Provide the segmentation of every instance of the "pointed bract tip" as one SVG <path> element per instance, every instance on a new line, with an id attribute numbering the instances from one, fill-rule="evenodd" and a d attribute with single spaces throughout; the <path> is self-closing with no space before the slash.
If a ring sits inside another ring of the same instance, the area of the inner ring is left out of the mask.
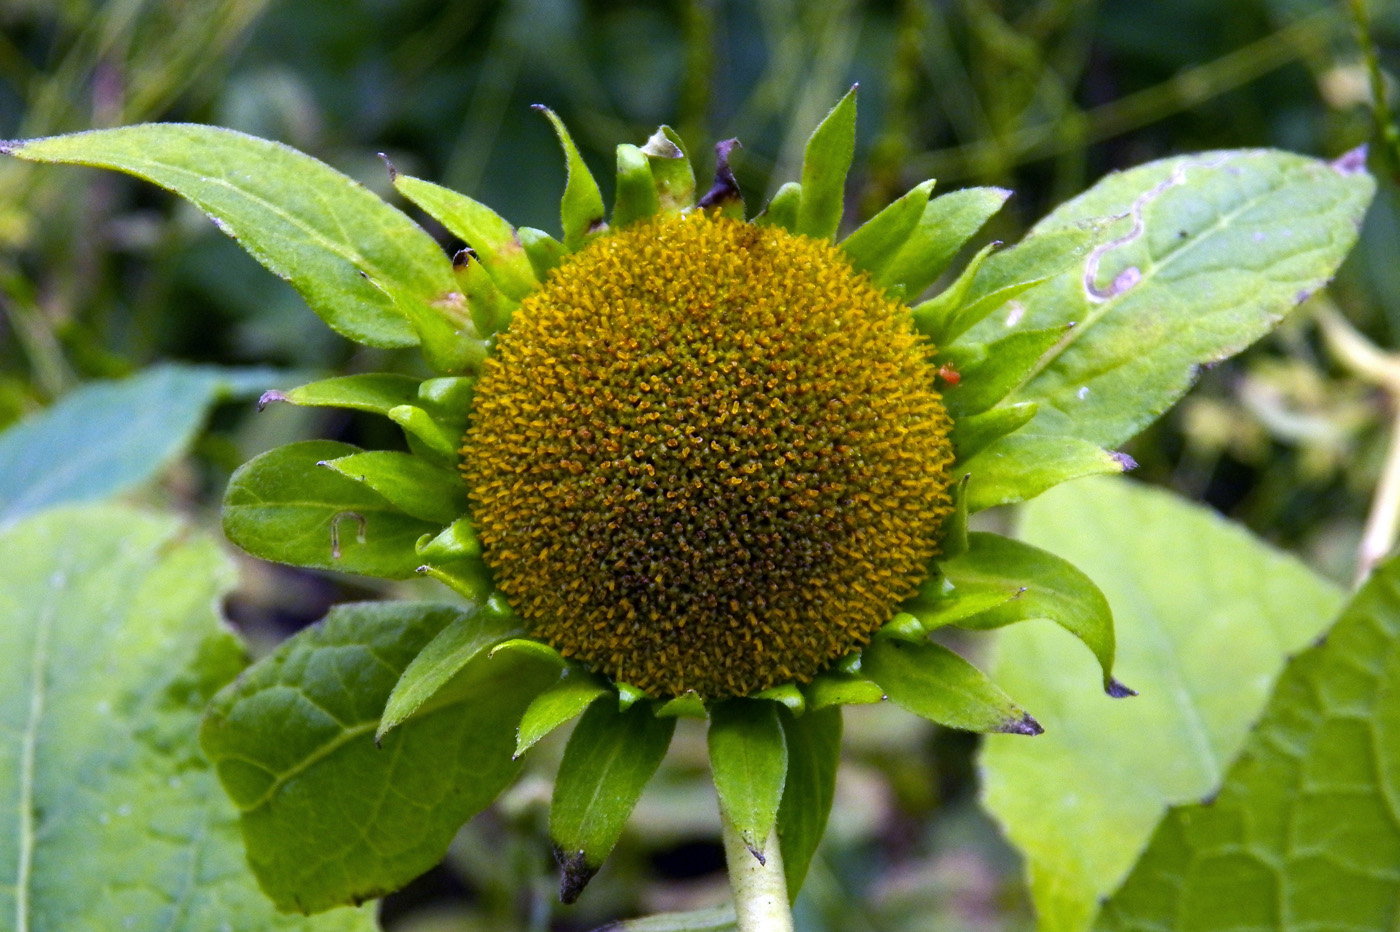
<path id="1" fill-rule="evenodd" d="M 761 866 L 766 866 L 766 858 L 760 849 L 751 844 L 746 842 L 746 846 L 751 855 L 756 859 Z"/>
<path id="2" fill-rule="evenodd" d="M 23 144 L 23 140 L 0 140 L 0 154 L 11 155 L 15 153 Z"/>
<path id="3" fill-rule="evenodd" d="M 283 393 L 275 390 L 271 390 L 262 394 L 257 403 L 257 410 L 261 412 L 270 404 L 276 402 L 285 402 L 289 401 L 288 397 Z"/>
<path id="4" fill-rule="evenodd" d="M 1105 693 L 1112 698 L 1116 699 L 1137 696 L 1137 691 L 1129 687 L 1125 684 L 1110 677 L 1105 686 Z"/>
<path id="5" fill-rule="evenodd" d="M 1368 152 L 1368 145 L 1363 144 L 1343 154 L 1329 165 L 1332 169 L 1342 175 L 1353 175 L 1365 172 Z"/>
<path id="6" fill-rule="evenodd" d="M 729 163 L 730 154 L 736 148 L 742 148 L 741 144 L 736 137 L 718 142 L 715 146 L 716 158 L 715 180 L 711 189 L 698 201 L 697 206 L 703 210 L 712 207 L 722 207 L 727 204 L 742 200 L 741 193 Z"/>
<path id="7" fill-rule="evenodd" d="M 1123 472 L 1127 472 L 1137 468 L 1138 464 L 1131 456 L 1125 453 L 1117 451 L 1109 451 L 1109 456 L 1116 461 Z"/>
<path id="8" fill-rule="evenodd" d="M 561 869 L 559 900 L 566 905 L 574 904 L 582 892 L 597 871 L 597 867 L 590 867 L 586 862 L 584 852 L 567 853 L 557 846 L 554 850 L 555 858 Z"/>
<path id="9" fill-rule="evenodd" d="M 1023 713 L 1020 719 L 1013 719 L 1006 722 L 997 730 L 1002 733 L 1035 736 L 1043 734 L 1044 729 L 1029 713 Z"/>
<path id="10" fill-rule="evenodd" d="M 666 135 L 664 127 L 661 127 L 653 134 L 641 148 L 643 154 L 652 157 L 668 159 L 680 159 L 684 157 L 682 150 Z"/>
<path id="11" fill-rule="evenodd" d="M 398 175 L 397 169 L 385 152 L 378 152 L 377 155 L 384 163 L 388 172 L 390 183 L 396 182 Z"/>

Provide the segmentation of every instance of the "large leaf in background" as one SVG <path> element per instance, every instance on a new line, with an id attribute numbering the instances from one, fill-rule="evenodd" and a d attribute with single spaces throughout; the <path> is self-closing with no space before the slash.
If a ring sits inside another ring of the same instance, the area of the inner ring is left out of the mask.
<path id="1" fill-rule="evenodd" d="M 1124 480 L 1095 479 L 1064 486 L 1025 506 L 1023 539 L 1066 558 L 1086 573 L 1107 596 L 1116 622 L 1116 673 L 1141 695 L 1114 701 L 1100 692 L 1100 670 L 1082 644 L 1049 624 L 1032 622 L 1001 632 L 995 680 L 1035 710 L 1047 733 L 1034 742 L 989 736 L 981 757 L 986 804 L 1026 857 L 1042 932 L 1087 929 L 1101 899 L 1119 884 L 1168 806 L 1214 793 L 1287 658 L 1322 632 L 1341 604 L 1342 594 L 1298 562 L 1198 506 Z"/>
<path id="2" fill-rule="evenodd" d="M 1393 560 L 1376 571 L 1322 642 L 1290 661 L 1263 716 L 1212 802 L 1174 809 L 1159 826 L 1145 854 L 1104 909 L 1098 929 L 1233 932 L 1264 930 L 1335 930 L 1393 932 L 1400 909 L 1400 562 Z"/>
<path id="3" fill-rule="evenodd" d="M 236 815 L 196 744 L 200 715 L 209 697 L 243 667 L 241 646 L 215 615 L 214 606 L 232 584 L 232 569 L 215 542 L 174 521 L 111 506 L 53 510 L 0 532 L 0 877 L 0 928 L 45 932 L 118 929 L 359 932 L 376 928 L 370 913 L 344 910 L 312 920 L 279 915 L 246 868 Z"/>
<path id="4" fill-rule="evenodd" d="M 0 433 L 0 525 L 55 504 L 96 500 L 120 494 L 151 479 L 191 446 L 213 404 L 230 398 L 257 393 L 286 376 L 269 369 L 221 369 L 213 366 L 157 365 L 125 379 L 90 383 L 78 388 L 48 408 Z"/>
<path id="5" fill-rule="evenodd" d="M 1069 227 L 1088 218 L 1123 215 L 1108 239 L 1072 270 L 1022 294 L 1009 313 L 997 313 L 970 331 L 972 341 L 988 341 L 1017 330 L 1076 324 L 1009 400 L 1040 402 L 1039 415 L 1023 432 L 1081 438 L 1109 448 L 1125 442 L 1168 408 L 1189 388 L 1201 366 L 1233 356 L 1272 328 L 1287 312 L 1328 281 L 1356 239 L 1360 221 L 1375 187 L 1354 155 L 1332 164 L 1278 151 L 1242 150 L 1205 153 L 1163 160 L 1109 176 L 1040 221 L 1026 239 Z"/>
<path id="6" fill-rule="evenodd" d="M 313 158 L 281 144 L 221 128 L 191 124 L 148 124 L 1 144 L 0 151 L 31 161 L 79 164 L 122 171 L 158 184 L 192 201 L 264 266 L 293 285 L 314 311 L 343 336 L 371 346 L 400 347 L 418 343 L 414 329 L 396 304 L 395 296 L 430 308 L 457 290 L 449 259 L 432 238 L 409 218 L 348 177 Z"/>
<path id="7" fill-rule="evenodd" d="M 400 887 L 438 862 L 461 824 L 488 804 L 517 774 L 520 764 L 513 759 L 516 725 L 531 700 L 558 676 L 558 668 L 517 652 L 478 657 L 458 674 L 451 698 L 401 724 L 375 745 L 375 734 L 385 702 L 408 663 L 436 634 L 461 615 L 454 606 L 401 603 L 346 604 L 332 609 L 323 622 L 293 637 L 214 698 L 200 738 L 226 789 L 240 809 L 249 861 L 268 895 L 283 909 L 313 912 L 377 896 Z"/>

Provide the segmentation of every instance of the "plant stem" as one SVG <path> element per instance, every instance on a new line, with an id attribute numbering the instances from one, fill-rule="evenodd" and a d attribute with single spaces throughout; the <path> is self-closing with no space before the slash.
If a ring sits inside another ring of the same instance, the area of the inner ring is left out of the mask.
<path id="1" fill-rule="evenodd" d="M 764 849 L 765 862 L 761 863 L 750 850 L 738 831 L 721 808 L 724 845 L 739 932 L 793 932 L 793 920 L 789 905 L 783 865 L 776 831 L 771 832 Z"/>

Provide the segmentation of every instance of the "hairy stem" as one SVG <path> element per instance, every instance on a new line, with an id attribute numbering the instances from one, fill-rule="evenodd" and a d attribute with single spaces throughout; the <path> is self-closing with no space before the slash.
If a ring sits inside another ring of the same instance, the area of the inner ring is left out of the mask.
<path id="1" fill-rule="evenodd" d="M 761 863 L 750 850 L 738 831 L 721 809 L 724 845 L 739 932 L 792 932 L 794 926 L 789 904 L 783 865 L 776 831 L 771 832 L 764 849 L 765 861 Z"/>

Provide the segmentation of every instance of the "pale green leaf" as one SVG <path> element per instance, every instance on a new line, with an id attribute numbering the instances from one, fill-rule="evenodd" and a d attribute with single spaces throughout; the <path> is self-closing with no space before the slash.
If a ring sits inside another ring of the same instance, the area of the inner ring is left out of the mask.
<path id="1" fill-rule="evenodd" d="M 595 932 L 737 932 L 735 910 L 731 904 L 716 907 L 679 913 L 664 913 L 613 923 Z"/>
<path id="2" fill-rule="evenodd" d="M 780 187 L 763 210 L 752 220 L 756 226 L 775 226 L 790 232 L 795 232 L 798 218 L 798 211 L 802 198 L 802 188 L 798 182 L 787 182 Z"/>
<path id="3" fill-rule="evenodd" d="M 398 374 L 382 373 L 370 373 L 328 378 L 297 387 L 286 392 L 272 391 L 264 393 L 259 403 L 261 408 L 272 402 L 288 402 L 300 406 L 335 407 L 387 415 L 392 408 L 411 403 L 417 399 L 420 380 Z"/>
<path id="4" fill-rule="evenodd" d="M 516 757 L 521 755 L 545 736 L 582 713 L 588 706 L 609 692 L 606 684 L 597 677 L 579 669 L 568 669 L 560 680 L 536 698 L 524 713 L 517 732 Z"/>
<path id="5" fill-rule="evenodd" d="M 987 344 L 960 343 L 940 349 L 939 362 L 951 365 L 960 375 L 958 383 L 942 388 L 943 401 L 956 426 L 960 418 L 976 415 L 991 409 L 1019 384 L 1046 352 L 1068 333 L 1069 327 L 1054 327 L 1041 330 L 1018 331 Z"/>
<path id="6" fill-rule="evenodd" d="M 536 104 L 534 109 L 544 114 L 554 128 L 566 160 L 567 176 L 565 190 L 561 199 L 561 215 L 564 249 L 569 252 L 578 249 L 593 234 L 602 228 L 605 222 L 604 204 L 598 186 L 561 119 L 551 109 Z"/>
<path id="7" fill-rule="evenodd" d="M 622 144 L 617 146 L 617 178 L 613 212 L 611 222 L 613 227 L 622 228 L 653 216 L 661 209 L 655 180 L 652 175 L 651 164 L 646 154 L 637 146 Z"/>
<path id="8" fill-rule="evenodd" d="M 1011 329 L 1038 328 L 1075 323 L 1074 329 L 1031 373 L 1011 398 L 1040 402 L 1041 414 L 1027 430 L 1111 446 L 1125 442 L 1172 405 L 1192 383 L 1201 367 L 1236 354 L 1274 326 L 1285 314 L 1328 281 L 1352 245 L 1375 184 L 1365 172 L 1274 150 L 1239 150 L 1170 158 L 1108 176 L 1088 191 L 1057 209 L 1031 231 L 1025 242 L 1071 227 L 1091 217 L 1119 217 L 1082 263 L 1020 296 Z M 974 339 L 1006 331 L 1004 323 L 990 319 L 973 331 Z"/>
<path id="9" fill-rule="evenodd" d="M 951 650 L 932 642 L 915 643 L 891 637 L 875 639 L 862 653 L 861 672 L 879 685 L 890 700 L 919 716 L 948 727 L 977 732 L 999 732 L 1022 735 L 1041 734 L 1041 726 L 979 670 Z"/>
<path id="10" fill-rule="evenodd" d="M 1205 803 L 1174 808 L 1157 828 L 1147 848 L 1121 889 L 1107 902 L 1097 928 L 1109 932 L 1170 928 L 1184 932 L 1299 932 L 1322 929 L 1385 932 L 1395 929 L 1400 890 L 1400 635 L 1400 563 L 1392 561 L 1377 570 L 1321 642 L 1289 661 L 1266 708 L 1216 795 Z"/>
<path id="11" fill-rule="evenodd" d="M 1136 465 L 1130 457 L 1101 449 L 1097 444 L 1082 439 L 1032 433 L 1036 426 L 1034 422 L 998 439 L 969 459 L 957 463 L 955 471 L 970 475 L 968 490 L 968 510 L 974 512 L 995 506 L 1028 500 L 1055 486 L 1070 480 L 1096 475 L 1123 473 Z"/>
<path id="12" fill-rule="evenodd" d="M 537 278 L 541 281 L 545 281 L 550 271 L 556 267 L 568 251 L 564 245 L 544 231 L 529 227 L 520 227 L 518 234 Z"/>
<path id="13" fill-rule="evenodd" d="M 694 204 L 696 183 L 693 168 L 682 141 L 671 127 L 662 125 L 641 149 L 648 159 L 655 184 L 660 210 L 664 212 L 674 212 L 691 208 Z"/>
<path id="14" fill-rule="evenodd" d="M 836 774 L 839 766 L 842 725 L 840 708 L 827 708 L 796 716 L 784 709 L 780 714 L 787 751 L 787 768 L 782 799 L 777 818 L 777 827 L 789 899 L 795 898 L 801 888 L 812 858 L 823 835 L 834 798 Z"/>
<path id="15" fill-rule="evenodd" d="M 417 342 L 405 309 L 412 303 L 428 309 L 455 290 L 449 259 L 426 232 L 365 188 L 321 162 L 284 145 L 216 127 L 188 124 L 146 124 L 7 144 L 3 151 L 28 160 L 81 164 L 118 170 L 144 178 L 191 200 L 266 268 L 290 282 L 317 314 L 338 333 L 371 346 L 409 346 Z"/>
<path id="16" fill-rule="evenodd" d="M 779 703 L 754 699 L 731 699 L 711 705 L 707 739 L 712 776 L 723 810 L 751 852 L 762 861 L 765 844 L 775 824 L 788 764 L 787 746 L 779 719 Z"/>
<path id="17" fill-rule="evenodd" d="M 223 529 L 233 543 L 259 558 L 293 565 L 392 578 L 410 578 L 420 563 L 414 544 L 422 535 L 438 533 L 442 526 L 406 515 L 364 485 L 316 464 L 361 452 L 356 447 L 331 441 L 305 441 L 277 448 L 248 461 L 234 473 L 224 495 Z"/>
<path id="18" fill-rule="evenodd" d="M 344 910 L 311 920 L 277 914 L 247 868 L 235 812 L 196 743 L 201 713 L 210 696 L 244 666 L 241 647 L 214 610 L 233 584 L 233 570 L 216 541 L 168 518 L 107 506 L 58 509 L 14 525 L 0 535 L 0 861 L 0 928 L 33 932 L 118 929 L 251 932 L 364 932 L 376 928 L 371 911 Z"/>
<path id="19" fill-rule="evenodd" d="M 413 718 L 374 743 L 381 711 L 397 680 L 419 650 L 461 614 L 456 607 L 405 603 L 338 605 L 321 623 L 296 635 L 214 698 L 201 733 L 203 747 L 240 810 L 248 858 L 265 891 L 283 909 L 313 912 L 393 891 L 438 862 L 461 824 L 489 804 L 519 771 L 513 756 L 516 723 L 530 701 L 556 677 L 558 668 L 542 667 L 516 655 L 477 658 L 459 677 L 453 699 Z"/>
<path id="20" fill-rule="evenodd" d="M 1014 432 L 1031 421 L 1039 407 L 1031 401 L 995 407 L 976 415 L 968 415 L 954 421 L 949 439 L 959 461 L 965 463 L 998 440 Z"/>
<path id="21" fill-rule="evenodd" d="M 903 286 L 906 298 L 916 298 L 937 280 L 949 267 L 960 250 L 1003 205 L 1012 192 L 999 188 L 982 187 L 959 190 L 929 200 L 918 223 L 880 276 L 880 281 L 888 287 Z"/>
<path id="22" fill-rule="evenodd" d="M 1071 561 L 1103 590 L 1115 615 L 1117 675 L 1141 693 L 1136 699 L 1112 700 L 1097 688 L 1101 671 L 1076 641 L 1050 625 L 1024 624 L 1000 633 L 996 680 L 1036 709 L 1048 732 L 1034 743 L 987 738 L 981 760 L 987 804 L 1026 859 L 1043 932 L 1081 932 L 1088 927 L 1100 899 L 1118 885 L 1169 804 L 1195 800 L 1215 790 L 1287 657 L 1317 637 L 1340 604 L 1341 594 L 1293 559 L 1276 552 L 1202 508 L 1127 481 L 1101 479 L 1067 485 L 1025 507 L 1023 538 Z"/>
<path id="23" fill-rule="evenodd" d="M 41 509 L 68 502 L 91 501 L 118 495 L 153 479 L 191 446 L 213 405 L 231 397 L 253 394 L 280 377 L 276 371 L 162 364 L 121 380 L 94 382 L 78 388 L 52 405 L 0 433 L 0 526 Z"/>
<path id="24" fill-rule="evenodd" d="M 816 238 L 830 239 L 834 237 L 841 221 L 846 178 L 854 156 L 857 88 L 852 87 L 816 128 L 806 144 L 801 175 L 801 195 L 794 232 Z"/>
<path id="25" fill-rule="evenodd" d="M 366 451 L 323 461 L 319 464 L 376 492 L 392 505 L 407 515 L 440 525 L 447 525 L 466 514 L 468 507 L 467 487 L 459 472 L 431 464 L 409 454 L 395 451 Z"/>
<path id="26" fill-rule="evenodd" d="M 928 179 L 886 207 L 844 239 L 839 245 L 855 269 L 868 273 L 873 281 L 884 287 L 899 283 L 886 281 L 883 275 L 918 224 L 927 207 L 935 182 Z"/>
<path id="27" fill-rule="evenodd" d="M 574 902 L 615 845 L 630 814 L 668 749 L 676 719 L 654 717 L 649 702 L 637 702 L 623 712 L 609 702 L 594 702 L 583 715 L 568 742 L 554 788 L 550 818 L 550 831 L 562 871 L 560 895 L 565 904 Z"/>
<path id="28" fill-rule="evenodd" d="M 877 704 L 885 699 L 884 690 L 877 684 L 861 676 L 839 671 L 827 671 L 817 675 L 806 689 L 808 709 L 812 712 L 840 705 Z"/>

